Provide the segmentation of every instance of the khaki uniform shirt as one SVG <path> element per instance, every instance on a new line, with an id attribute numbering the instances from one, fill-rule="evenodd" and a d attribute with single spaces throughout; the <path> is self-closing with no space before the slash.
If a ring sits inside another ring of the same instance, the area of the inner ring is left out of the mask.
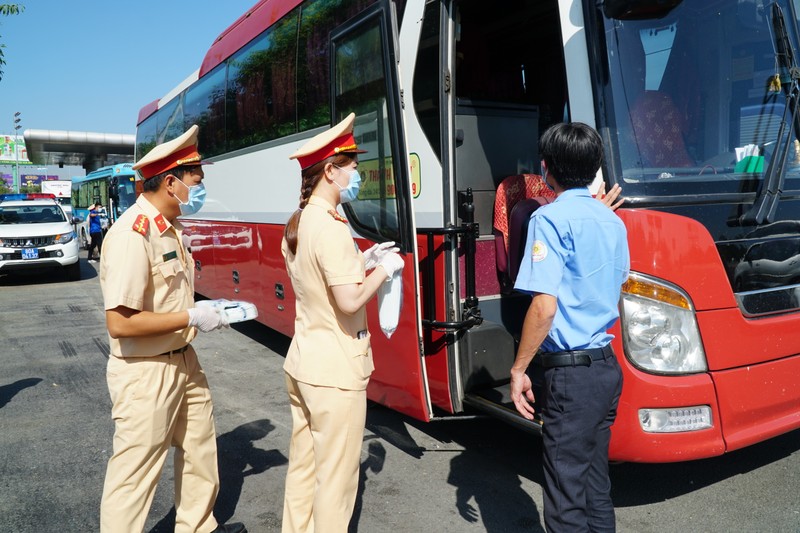
<path id="1" fill-rule="evenodd" d="M 182 225 L 177 221 L 170 223 L 142 194 L 110 229 L 104 239 L 100 267 L 100 282 L 106 311 L 121 306 L 136 310 L 163 313 L 181 311 L 194 307 L 194 266 L 191 255 L 182 244 Z M 145 337 L 110 338 L 111 355 L 117 357 L 141 357 L 153 356 L 185 346 L 196 336 L 196 329 L 188 327 L 172 333 Z"/>
<path id="2" fill-rule="evenodd" d="M 284 370 L 297 381 L 313 385 L 334 387 L 350 390 L 364 390 L 374 367 L 366 318 L 366 308 L 361 309 L 349 316 L 338 309 L 330 286 L 363 283 L 365 275 L 364 256 L 356 247 L 347 224 L 334 218 L 335 208 L 320 197 L 312 196 L 303 211 L 298 227 L 298 243 L 296 255 L 292 255 L 285 240 L 282 243 L 282 251 L 296 297 L 295 333 L 286 357 Z"/>

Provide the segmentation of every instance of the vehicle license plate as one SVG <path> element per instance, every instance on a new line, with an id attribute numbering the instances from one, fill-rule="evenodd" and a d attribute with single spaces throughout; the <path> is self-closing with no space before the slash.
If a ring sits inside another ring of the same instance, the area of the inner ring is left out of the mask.
<path id="1" fill-rule="evenodd" d="M 38 249 L 36 248 L 23 248 L 22 251 L 22 259 L 38 259 L 39 255 L 38 254 Z"/>

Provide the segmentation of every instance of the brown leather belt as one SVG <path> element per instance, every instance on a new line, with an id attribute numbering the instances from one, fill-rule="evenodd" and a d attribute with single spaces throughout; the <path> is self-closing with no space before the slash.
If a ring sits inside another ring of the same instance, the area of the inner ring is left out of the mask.
<path id="1" fill-rule="evenodd" d="M 159 354 L 159 356 L 169 356 L 174 355 L 181 354 L 187 351 L 187 350 L 189 346 L 188 344 L 178 349 L 168 351 L 163 353 Z"/>
<path id="2" fill-rule="evenodd" d="M 585 366 L 591 366 L 592 361 L 604 360 L 615 355 L 610 345 L 607 345 L 601 348 L 556 352 L 539 352 L 533 361 L 538 361 L 539 365 L 545 368 Z"/>

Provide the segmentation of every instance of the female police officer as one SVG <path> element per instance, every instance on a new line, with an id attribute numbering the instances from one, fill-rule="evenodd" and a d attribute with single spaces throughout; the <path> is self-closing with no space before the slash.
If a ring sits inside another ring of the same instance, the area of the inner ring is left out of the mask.
<path id="1" fill-rule="evenodd" d="M 364 305 L 374 296 L 381 284 L 403 267 L 403 261 L 388 242 L 375 246 L 363 254 L 356 248 L 347 223 L 335 210 L 340 203 L 355 200 L 360 182 L 357 165 L 358 148 L 352 133 L 355 115 L 351 114 L 336 126 L 314 137 L 290 157 L 300 163 L 302 174 L 300 207 L 288 221 L 281 248 L 296 296 L 295 333 L 284 366 L 293 422 L 289 462 L 286 481 L 283 520 L 283 532 L 346 532 L 352 514 L 358 483 L 358 474 L 366 412 L 366 388 L 373 366 Z M 365 258 L 367 267 L 376 267 L 365 277 Z"/>

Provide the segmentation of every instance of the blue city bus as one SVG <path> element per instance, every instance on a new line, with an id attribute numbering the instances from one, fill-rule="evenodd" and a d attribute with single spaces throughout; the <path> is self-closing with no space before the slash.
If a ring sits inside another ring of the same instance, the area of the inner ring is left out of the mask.
<path id="1" fill-rule="evenodd" d="M 124 163 L 100 168 L 83 177 L 72 177 L 72 198 L 73 216 L 84 220 L 76 226 L 76 232 L 79 237 L 83 247 L 87 248 L 90 241 L 89 234 L 89 222 L 88 209 L 90 205 L 99 202 L 104 206 L 106 213 L 103 222 L 104 229 L 113 224 L 126 209 L 134 203 L 140 191 L 136 177 L 136 173 L 132 168 L 132 164 Z"/>

